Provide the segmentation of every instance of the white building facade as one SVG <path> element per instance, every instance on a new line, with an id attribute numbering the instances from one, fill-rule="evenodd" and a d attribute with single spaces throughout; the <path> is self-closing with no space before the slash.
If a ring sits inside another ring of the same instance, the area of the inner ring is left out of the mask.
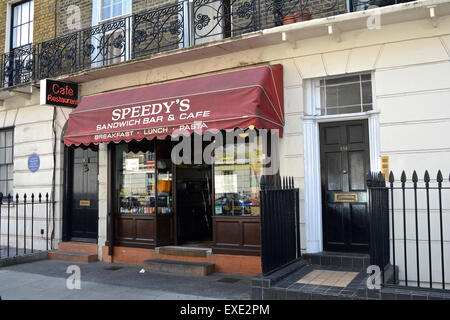
<path id="1" fill-rule="evenodd" d="M 295 185 L 300 189 L 300 227 L 302 252 L 312 253 L 331 251 L 365 252 L 364 243 L 345 243 L 346 231 L 337 229 L 350 227 L 327 215 L 329 200 L 326 192 L 344 192 L 340 183 L 358 185 L 369 170 L 377 172 L 382 170 L 382 157 L 387 157 L 388 165 L 398 182 L 404 169 L 409 181 L 415 169 L 422 183 L 424 171 L 428 169 L 433 183 L 440 168 L 447 182 L 450 169 L 450 144 L 447 138 L 450 132 L 450 1 L 417 1 L 369 10 L 349 13 L 271 28 L 190 48 L 176 50 L 122 63 L 62 76 L 58 80 L 80 83 L 80 99 L 94 95 L 268 65 L 282 64 L 283 70 L 284 104 L 284 132 L 280 142 L 280 176 L 294 176 Z M 13 194 L 50 193 L 56 201 L 48 232 L 53 235 L 53 249 L 63 239 L 65 178 L 64 146 L 63 141 L 65 127 L 72 109 L 39 104 L 39 87 L 37 83 L 16 88 L 4 88 L 0 94 L 3 104 L 0 113 L 0 134 L 13 135 L 13 142 L 5 143 L 5 148 L 13 146 L 13 160 L 6 163 L 9 176 Z M 102 142 L 98 148 L 98 231 L 97 238 L 99 259 L 107 261 L 108 222 L 109 204 L 108 146 Z M 441 281 L 441 258 L 439 229 L 432 229 L 433 280 L 437 283 Z M 420 214 L 419 243 L 423 262 L 428 258 L 428 236 L 426 226 L 426 213 L 421 206 Z M 414 236 L 415 225 L 413 216 L 407 223 L 408 264 L 415 265 L 416 243 Z M 403 225 L 398 223 L 395 229 L 400 280 L 404 276 Z M 444 258 L 446 271 L 450 275 L 450 235 L 447 231 L 444 235 Z M 443 199 L 443 225 L 450 225 L 450 198 L 448 193 Z M 27 160 L 34 152 L 40 157 L 39 171 L 29 171 Z M 35 233 L 45 228 L 45 209 L 37 212 Z M 2 205 L 2 246 L 6 241 L 7 218 Z M 354 207 L 350 213 L 339 211 L 343 220 L 349 214 L 366 214 L 363 208 Z M 403 221 L 401 202 L 396 202 L 396 221 Z M 428 264 L 421 266 L 422 280 L 428 276 Z M 433 203 L 432 220 L 438 224 L 438 211 Z M 42 235 L 35 246 L 44 249 L 45 241 Z M 357 230 L 358 226 L 353 226 L 352 234 L 364 233 L 368 230 Z M 19 222 L 19 242 L 23 240 L 22 223 Z M 354 191 L 363 203 L 365 194 Z M 11 222 L 16 213 L 11 210 Z M 408 204 L 408 212 L 414 209 Z M 414 281 L 413 271 L 409 278 Z"/>

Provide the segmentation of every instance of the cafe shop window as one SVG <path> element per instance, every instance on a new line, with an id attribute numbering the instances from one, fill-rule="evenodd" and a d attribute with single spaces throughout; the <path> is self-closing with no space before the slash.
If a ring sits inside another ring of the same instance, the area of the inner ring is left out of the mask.
<path id="1" fill-rule="evenodd" d="M 214 171 L 215 203 L 214 214 L 217 216 L 260 216 L 260 182 L 263 172 L 263 154 L 261 137 L 245 137 L 244 133 L 245 143 L 238 143 L 220 146 L 215 149 L 214 160 Z"/>
<path id="2" fill-rule="evenodd" d="M 314 97 L 316 108 L 320 113 L 320 115 L 331 115 L 366 112 L 373 109 L 372 84 L 370 73 L 363 73 L 343 76 L 322 78 L 314 81 Z"/>
<path id="3" fill-rule="evenodd" d="M 0 191 L 5 197 L 9 194 L 13 195 L 13 129 L 0 130 Z"/>
<path id="4" fill-rule="evenodd" d="M 139 215 L 168 214 L 172 214 L 172 195 L 171 191 L 172 175 L 172 164 L 170 157 L 169 148 L 165 145 L 167 141 L 150 141 L 144 140 L 140 142 L 133 141 L 127 144 L 123 143 L 116 146 L 116 193 L 118 197 L 118 210 L 121 215 Z"/>

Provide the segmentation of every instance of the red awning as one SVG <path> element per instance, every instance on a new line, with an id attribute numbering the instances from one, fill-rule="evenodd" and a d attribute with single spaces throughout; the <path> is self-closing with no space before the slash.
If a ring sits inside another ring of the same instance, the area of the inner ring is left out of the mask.
<path id="1" fill-rule="evenodd" d="M 79 105 L 69 116 L 68 128 L 64 140 L 66 145 L 86 145 L 113 141 L 115 142 L 148 139 L 170 135 L 187 134 L 195 132 L 203 133 L 207 130 L 233 129 L 237 127 L 245 129 L 252 125 L 260 129 L 279 129 L 281 136 L 284 122 L 282 65 L 272 65 L 172 82 L 84 97 Z"/>

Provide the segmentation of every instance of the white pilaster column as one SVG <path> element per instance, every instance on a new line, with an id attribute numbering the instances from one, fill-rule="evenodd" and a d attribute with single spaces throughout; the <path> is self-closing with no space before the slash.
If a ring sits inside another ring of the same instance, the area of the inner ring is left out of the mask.
<path id="1" fill-rule="evenodd" d="M 105 244 L 107 236 L 107 216 L 108 212 L 107 203 L 108 185 L 107 183 L 108 167 L 107 163 L 108 155 L 107 145 L 104 143 L 99 143 L 99 161 L 98 184 L 98 191 L 99 195 L 98 202 L 98 257 L 101 262 L 102 260 L 102 248 Z"/>
<path id="2" fill-rule="evenodd" d="M 305 207 L 306 251 L 309 253 L 321 252 L 323 247 L 322 244 L 322 214 L 320 175 L 320 160 L 319 127 L 316 121 L 309 119 L 303 119 L 304 160 L 304 168 L 305 172 L 304 177 L 304 187 Z"/>
<path id="3" fill-rule="evenodd" d="M 369 113 L 368 123 L 369 139 L 370 161 L 370 171 L 377 172 L 381 171 L 380 150 L 380 142 L 379 119 L 379 113 L 377 112 Z"/>

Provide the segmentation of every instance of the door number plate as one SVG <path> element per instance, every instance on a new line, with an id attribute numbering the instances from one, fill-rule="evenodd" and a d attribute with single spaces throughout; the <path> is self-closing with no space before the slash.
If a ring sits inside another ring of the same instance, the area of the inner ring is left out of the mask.
<path id="1" fill-rule="evenodd" d="M 358 202 L 358 194 L 356 193 L 335 193 L 334 196 L 334 202 Z"/>
<path id="2" fill-rule="evenodd" d="M 85 206 L 89 207 L 90 205 L 90 200 L 80 200 L 80 206 Z"/>

